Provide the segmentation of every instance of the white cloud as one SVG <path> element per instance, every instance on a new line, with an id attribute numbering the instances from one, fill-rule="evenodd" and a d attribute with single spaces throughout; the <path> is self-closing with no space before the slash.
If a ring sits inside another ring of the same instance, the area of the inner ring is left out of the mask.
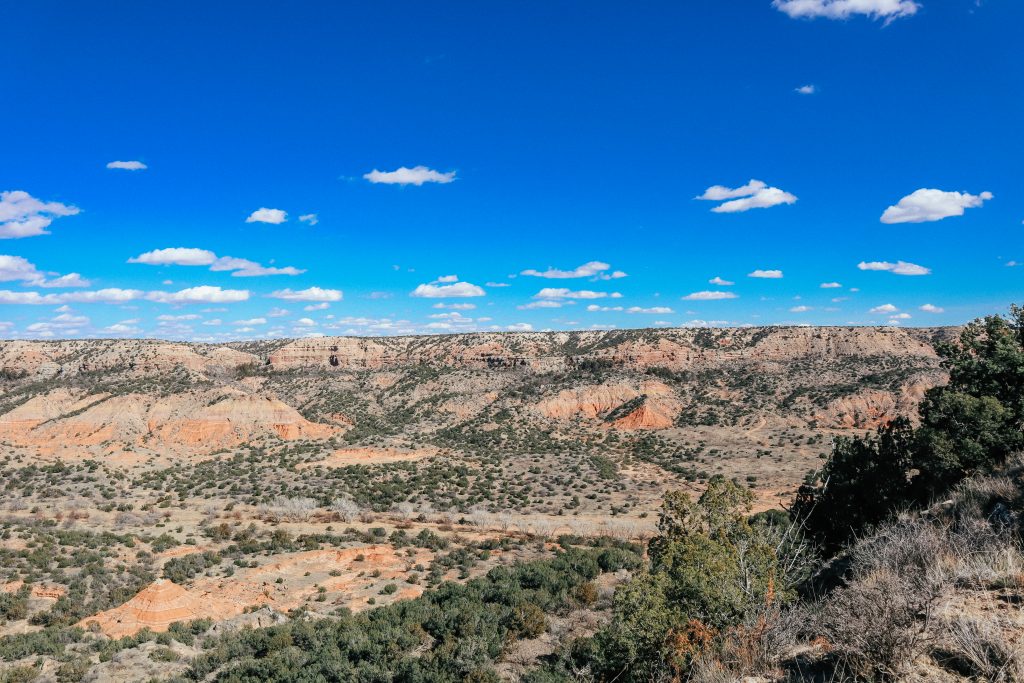
<path id="1" fill-rule="evenodd" d="M 731 286 L 735 284 L 735 282 L 726 280 L 718 276 L 716 276 L 708 281 L 708 282 L 715 285 L 722 286 Z"/>
<path id="2" fill-rule="evenodd" d="M 840 288 L 842 287 L 841 283 L 835 282 L 824 282 L 826 283 L 821 283 L 819 287 L 825 289 Z"/>
<path id="3" fill-rule="evenodd" d="M 432 307 L 436 309 L 463 310 L 472 310 L 476 308 L 476 305 L 471 303 L 446 303 L 440 302 L 433 305 Z"/>
<path id="4" fill-rule="evenodd" d="M 311 312 L 321 310 L 325 310 L 329 308 L 330 304 L 326 302 L 322 302 L 320 303 L 307 305 L 303 307 L 303 311 Z"/>
<path id="5" fill-rule="evenodd" d="M 887 21 L 914 15 L 921 6 L 913 0 L 773 0 L 773 7 L 793 18 L 823 18 L 841 20 L 860 14 L 874 19 L 883 19 Z"/>
<path id="6" fill-rule="evenodd" d="M 106 168 L 111 169 L 116 169 L 133 171 L 144 170 L 148 168 L 146 164 L 140 161 L 134 160 L 129 161 L 113 161 L 106 164 Z"/>
<path id="7" fill-rule="evenodd" d="M 386 172 L 375 169 L 362 177 L 374 184 L 389 184 L 421 186 L 425 183 L 438 183 L 445 184 L 454 181 L 456 175 L 455 171 L 444 173 L 420 165 L 412 168 L 401 167 L 394 171 Z"/>
<path id="8" fill-rule="evenodd" d="M 309 318 L 301 318 L 296 321 L 296 325 L 307 327 L 317 326 L 317 323 L 315 321 Z"/>
<path id="9" fill-rule="evenodd" d="M 263 325 L 267 323 L 267 319 L 262 317 L 254 318 L 234 321 L 232 324 L 238 326 L 244 326 Z"/>
<path id="10" fill-rule="evenodd" d="M 706 301 L 732 299 L 738 298 L 738 295 L 733 292 L 723 291 L 697 291 L 682 297 L 683 300 Z"/>
<path id="11" fill-rule="evenodd" d="M 767 279 L 779 279 L 783 278 L 783 271 L 779 270 L 766 270 L 758 269 L 748 273 L 748 277 Z"/>
<path id="12" fill-rule="evenodd" d="M 65 336 L 73 335 L 79 332 L 81 327 L 89 325 L 90 319 L 84 316 L 79 316 L 68 313 L 64 313 L 53 318 L 47 321 L 42 321 L 30 324 L 25 329 L 34 336 L 43 337 L 52 337 L 58 334 Z"/>
<path id="13" fill-rule="evenodd" d="M 435 282 L 440 283 L 450 283 L 458 281 L 458 276 L 453 274 L 454 275 L 446 275 L 438 277 Z"/>
<path id="14" fill-rule="evenodd" d="M 701 195 L 695 198 L 701 200 L 720 201 L 753 195 L 762 190 L 767 188 L 767 184 L 762 181 L 752 179 L 745 185 L 735 188 L 730 188 L 720 185 L 715 185 L 710 187 Z"/>
<path id="15" fill-rule="evenodd" d="M 177 247 L 153 250 L 128 259 L 128 263 L 136 263 L 152 265 L 171 265 L 194 266 L 211 265 L 216 261 L 217 257 L 214 252 L 202 249 Z"/>
<path id="16" fill-rule="evenodd" d="M 289 266 L 285 267 L 276 267 L 264 266 L 256 262 L 240 258 L 227 256 L 218 258 L 211 266 L 210 270 L 215 272 L 230 271 L 233 277 L 250 277 L 274 275 L 284 275 L 293 276 L 303 274 L 306 270 Z"/>
<path id="17" fill-rule="evenodd" d="M 634 306 L 626 309 L 626 312 L 630 314 L 669 314 L 674 312 L 670 307 L 650 307 L 646 308 Z"/>
<path id="18" fill-rule="evenodd" d="M 68 273 L 68 274 L 32 283 L 31 284 L 45 288 L 85 288 L 92 286 L 92 281 L 84 278 L 79 273 Z"/>
<path id="19" fill-rule="evenodd" d="M 0 239 L 14 239 L 49 234 L 47 229 L 56 218 L 78 214 L 80 211 L 77 207 L 65 205 L 58 202 L 43 202 L 20 190 L 0 192 Z"/>
<path id="20" fill-rule="evenodd" d="M 291 311 L 278 307 L 273 307 L 266 315 L 269 317 L 283 317 L 289 315 Z"/>
<path id="21" fill-rule="evenodd" d="M 0 304 L 47 305 L 56 305 L 70 303 L 121 303 L 138 299 L 144 296 L 145 292 L 138 290 L 129 290 L 113 288 L 82 292 L 72 292 L 56 294 L 42 294 L 32 291 L 15 292 L 8 290 L 0 290 Z"/>
<path id="22" fill-rule="evenodd" d="M 509 283 L 489 281 L 485 283 L 485 286 L 493 288 L 502 288 L 511 286 Z"/>
<path id="23" fill-rule="evenodd" d="M 301 222 L 307 223 L 308 225 L 313 226 L 317 225 L 319 221 L 317 213 L 310 213 L 308 214 L 304 214 L 299 216 L 298 220 Z"/>
<path id="24" fill-rule="evenodd" d="M 146 300 L 162 303 L 182 304 L 195 303 L 227 303 L 244 301 L 249 299 L 250 294 L 249 290 L 225 290 L 218 286 L 197 286 L 173 292 L 152 291 L 145 294 Z"/>
<path id="25" fill-rule="evenodd" d="M 36 268 L 36 266 L 23 257 L 7 255 L 0 255 L 0 281 L 8 282 L 11 281 L 23 281 L 29 283 L 37 283 L 45 279 L 45 275 Z"/>
<path id="26" fill-rule="evenodd" d="M 713 208 L 711 212 L 722 213 L 742 212 L 755 208 L 767 208 L 783 204 L 792 204 L 797 201 L 797 197 L 778 188 L 768 186 L 763 181 L 752 179 L 746 185 L 736 188 L 731 188 L 719 185 L 711 186 L 701 195 L 695 198 L 701 200 L 717 201 L 730 200 Z"/>
<path id="27" fill-rule="evenodd" d="M 251 223 L 258 222 L 272 224 L 281 224 L 287 221 L 287 214 L 284 210 L 262 207 L 255 211 L 246 219 L 246 223 Z"/>
<path id="28" fill-rule="evenodd" d="M 799 87 L 795 89 L 795 93 L 796 92 L 803 95 L 810 95 L 815 94 L 816 90 L 816 86 L 812 84 L 808 84 Z"/>
<path id="29" fill-rule="evenodd" d="M 587 290 L 572 291 L 566 288 L 543 288 L 533 297 L 537 299 L 596 299 L 609 297 L 614 298 L 621 298 L 621 294 L 616 292 L 610 293 Z"/>
<path id="30" fill-rule="evenodd" d="M 540 271 L 533 269 L 528 269 L 521 272 L 521 275 L 552 279 L 566 279 L 590 277 L 605 280 L 618 279 L 628 276 L 622 271 L 605 272 L 611 268 L 610 264 L 598 261 L 590 261 L 571 270 L 562 270 L 551 267 L 544 271 Z"/>
<path id="31" fill-rule="evenodd" d="M 881 222 L 888 224 L 929 222 L 955 216 L 962 216 L 967 208 L 981 207 L 984 202 L 995 197 L 992 193 L 986 191 L 976 195 L 954 191 L 950 192 L 934 189 L 919 189 L 901 199 L 896 205 L 888 207 L 880 218 Z"/>
<path id="32" fill-rule="evenodd" d="M 459 298 L 485 296 L 485 292 L 480 286 L 465 282 L 457 282 L 450 284 L 439 284 L 431 283 L 418 285 L 410 295 L 414 297 L 423 298 Z"/>
<path id="33" fill-rule="evenodd" d="M 532 331 L 533 327 L 530 323 L 520 322 L 507 326 L 506 330 L 513 331 Z"/>
<path id="34" fill-rule="evenodd" d="M 122 303 L 138 299 L 146 293 L 139 290 L 115 288 L 107 288 L 98 290 L 67 293 L 52 295 L 45 295 L 48 297 L 53 296 L 65 303 Z"/>
<path id="35" fill-rule="evenodd" d="M 858 264 L 858 269 L 866 271 L 881 271 L 890 272 L 894 274 L 908 276 L 915 276 L 930 275 L 931 269 L 915 264 L 902 261 L 898 261 L 894 263 L 882 261 L 880 262 L 862 262 Z"/>
<path id="36" fill-rule="evenodd" d="M 141 328 L 125 322 L 121 322 L 110 325 L 102 330 L 105 332 L 116 334 L 138 334 L 142 332 Z"/>
<path id="37" fill-rule="evenodd" d="M 902 320 L 911 319 L 911 315 L 907 313 L 898 313 L 898 314 L 890 316 L 890 320 Z"/>
<path id="38" fill-rule="evenodd" d="M 623 311 L 623 306 L 600 306 L 595 304 L 591 304 L 586 307 L 587 312 L 618 312 Z"/>
<path id="39" fill-rule="evenodd" d="M 553 300 L 540 300 L 538 301 L 534 301 L 527 304 L 517 306 L 518 310 L 547 309 L 560 308 L 567 304 L 574 303 L 570 301 L 566 302 Z"/>
<path id="40" fill-rule="evenodd" d="M 790 308 L 789 311 L 793 313 L 801 313 L 810 311 L 812 308 L 808 306 L 804 305 L 795 306 Z"/>
<path id="41" fill-rule="evenodd" d="M 175 247 L 150 251 L 128 259 L 128 263 L 155 265 L 210 266 L 210 271 L 217 272 L 233 271 L 232 277 L 249 277 L 275 275 L 299 275 L 307 271 L 289 266 L 285 267 L 268 267 L 247 259 L 228 256 L 218 257 L 214 252 L 203 249 Z"/>
<path id="42" fill-rule="evenodd" d="M 184 314 L 180 315 L 160 314 L 156 319 L 161 322 L 174 322 L 196 320 L 200 318 L 199 314 Z"/>
<path id="43" fill-rule="evenodd" d="M 936 314 L 944 312 L 944 309 L 929 303 L 923 305 L 919 307 L 919 310 L 929 313 L 934 313 Z"/>
<path id="44" fill-rule="evenodd" d="M 278 290 L 269 295 L 270 297 L 284 300 L 299 301 L 328 302 L 334 302 L 343 300 L 343 292 L 339 290 L 329 289 L 325 289 L 318 287 L 311 287 L 304 290 L 297 291 L 289 289 Z"/>
<path id="45" fill-rule="evenodd" d="M 884 304 L 870 309 L 869 313 L 876 314 L 885 314 L 894 313 L 900 310 L 892 304 Z"/>

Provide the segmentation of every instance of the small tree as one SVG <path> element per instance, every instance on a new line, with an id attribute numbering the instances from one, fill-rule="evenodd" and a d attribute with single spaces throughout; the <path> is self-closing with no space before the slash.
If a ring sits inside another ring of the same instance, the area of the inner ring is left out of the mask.
<path id="1" fill-rule="evenodd" d="M 990 316 L 965 326 L 956 342 L 937 343 L 936 348 L 951 376 L 947 385 L 930 389 L 919 407 L 920 425 L 916 430 L 903 418 L 881 427 L 875 437 L 838 440 L 817 484 L 802 487 L 791 511 L 831 551 L 866 529 L 887 519 L 893 512 L 940 495 L 969 475 L 990 470 L 1006 461 L 1008 456 L 1024 449 L 1024 309 L 1012 305 L 1010 317 Z"/>
<path id="2" fill-rule="evenodd" d="M 848 541 L 859 531 L 883 521 L 894 510 L 909 504 L 911 491 L 908 478 L 913 459 L 914 431 L 909 422 L 901 418 L 879 428 L 875 437 L 836 439 L 832 454 L 820 474 L 820 487 L 804 486 L 795 501 L 792 511 L 796 519 L 805 525 L 809 534 L 831 550 Z"/>
<path id="3" fill-rule="evenodd" d="M 616 590 L 612 624 L 596 636 L 594 661 L 600 678 L 617 679 L 624 683 L 679 678 L 702 648 L 722 631 L 790 594 L 787 578 L 780 573 L 775 540 L 764 524 L 752 525 L 747 518 L 755 496 L 739 483 L 717 476 L 711 479 L 704 494 L 694 503 L 684 491 L 666 493 L 658 524 L 659 534 L 649 542 L 650 569 Z"/>
<path id="4" fill-rule="evenodd" d="M 360 506 L 349 496 L 345 494 L 333 501 L 331 505 L 331 509 L 338 517 L 342 521 L 347 523 L 352 521 L 357 518 L 361 510 Z"/>

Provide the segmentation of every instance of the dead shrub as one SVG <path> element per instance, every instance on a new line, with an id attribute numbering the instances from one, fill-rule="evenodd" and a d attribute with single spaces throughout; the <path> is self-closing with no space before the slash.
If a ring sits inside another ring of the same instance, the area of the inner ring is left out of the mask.
<path id="1" fill-rule="evenodd" d="M 1015 645 L 1008 640 L 1003 629 L 997 624 L 990 621 L 981 621 L 973 618 L 961 616 L 949 622 L 947 628 L 947 633 L 953 652 L 961 662 L 968 664 L 973 674 L 983 680 L 993 683 L 1007 683 L 1024 680 L 1024 656 L 1019 645 Z"/>
<path id="2" fill-rule="evenodd" d="M 780 662 L 789 655 L 797 643 L 807 615 L 802 609 L 783 609 L 772 605 L 746 619 L 744 623 L 729 629 L 715 638 L 713 642 L 699 642 L 700 649 L 692 652 L 693 662 L 689 680 L 711 683 L 719 681 L 734 681 L 753 676 L 771 676 L 778 670 Z"/>
<path id="3" fill-rule="evenodd" d="M 822 633 L 833 646 L 833 655 L 854 673 L 865 678 L 889 680 L 899 675 L 922 651 L 923 638 L 936 595 L 913 577 L 901 575 L 889 569 L 882 569 L 856 579 L 847 586 L 834 592 L 823 604 L 820 619 Z"/>

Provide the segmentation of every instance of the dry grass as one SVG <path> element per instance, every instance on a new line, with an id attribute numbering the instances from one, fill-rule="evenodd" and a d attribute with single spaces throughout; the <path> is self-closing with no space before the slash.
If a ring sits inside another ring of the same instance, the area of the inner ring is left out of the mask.
<path id="1" fill-rule="evenodd" d="M 991 620 L 982 620 L 962 615 L 949 622 L 946 626 L 946 632 L 954 654 L 963 662 L 967 664 L 974 674 L 982 680 L 994 683 L 1007 683 L 1024 680 L 1024 650 L 1019 644 L 1015 644 L 1006 637 L 1007 626 Z"/>

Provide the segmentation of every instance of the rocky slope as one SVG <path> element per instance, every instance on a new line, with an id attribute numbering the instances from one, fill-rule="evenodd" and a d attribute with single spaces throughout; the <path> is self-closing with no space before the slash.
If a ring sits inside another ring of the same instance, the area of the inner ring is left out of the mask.
<path id="1" fill-rule="evenodd" d="M 944 379 L 932 343 L 950 331 L 937 329 L 788 327 L 784 328 L 688 329 L 537 333 L 496 333 L 388 338 L 319 338 L 288 341 L 209 345 L 140 340 L 10 341 L 0 343 L 0 443 L 52 453 L 78 447 L 110 450 L 125 447 L 203 452 L 259 441 L 348 439 L 356 443 L 370 436 L 455 435 L 501 427 L 558 430 L 666 430 L 704 424 L 723 424 L 742 428 L 761 423 L 836 428 L 867 428 L 913 410 L 925 389 Z"/>

